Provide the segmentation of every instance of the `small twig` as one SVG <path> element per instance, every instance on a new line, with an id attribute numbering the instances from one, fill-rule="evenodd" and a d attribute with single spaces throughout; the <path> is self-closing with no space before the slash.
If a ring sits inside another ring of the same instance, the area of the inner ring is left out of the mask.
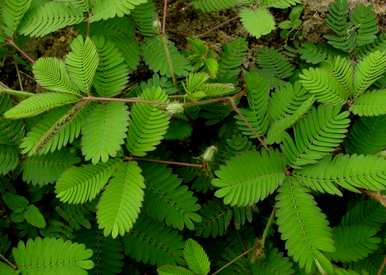
<path id="1" fill-rule="evenodd" d="M 231 18 L 219 24 L 218 24 L 211 28 L 207 31 L 203 33 L 196 36 L 196 37 L 201 38 L 205 37 L 211 33 L 212 32 L 232 22 L 238 19 L 239 19 L 239 15 L 236 16 Z"/>
<path id="2" fill-rule="evenodd" d="M 163 11 L 163 16 L 162 21 L 161 32 L 162 34 L 166 34 L 166 24 L 168 8 L 168 0 L 164 0 Z"/>
<path id="3" fill-rule="evenodd" d="M 14 41 L 10 38 L 9 37 L 6 41 L 6 43 L 16 49 L 22 56 L 24 58 L 30 63 L 33 64 L 35 63 L 35 60 L 30 56 L 23 50 L 16 45 Z"/>
<path id="4" fill-rule="evenodd" d="M 17 266 L 11 262 L 5 257 L 1 254 L 0 253 L 0 258 L 12 268 L 16 270 L 17 270 Z"/>
<path id="5" fill-rule="evenodd" d="M 370 198 L 380 203 L 381 204 L 385 207 L 386 207 L 386 196 L 385 196 L 381 194 L 376 192 L 372 192 L 367 190 L 362 189 L 361 192 L 366 195 Z"/>
<path id="6" fill-rule="evenodd" d="M 382 275 L 385 269 L 386 265 L 386 256 L 385 256 L 383 261 L 377 273 L 377 275 Z"/>
<path id="7" fill-rule="evenodd" d="M 125 160 L 131 161 L 132 160 L 148 162 L 163 164 L 173 165 L 178 166 L 187 167 L 198 168 L 202 169 L 205 168 L 205 165 L 201 164 L 190 163 L 174 161 L 164 160 L 152 159 L 142 158 L 131 156 L 127 156 L 126 155 Z"/>
<path id="8" fill-rule="evenodd" d="M 236 262 L 240 259 L 245 256 L 251 251 L 255 248 L 253 247 L 251 248 L 250 248 L 246 251 L 241 254 L 230 261 L 214 272 L 213 271 L 212 275 L 215 275 L 219 273 L 231 265 Z"/>
<path id="9" fill-rule="evenodd" d="M 16 71 L 19 84 L 21 92 L 22 91 L 24 90 L 21 77 L 18 65 L 15 59 L 14 62 L 14 63 Z"/>

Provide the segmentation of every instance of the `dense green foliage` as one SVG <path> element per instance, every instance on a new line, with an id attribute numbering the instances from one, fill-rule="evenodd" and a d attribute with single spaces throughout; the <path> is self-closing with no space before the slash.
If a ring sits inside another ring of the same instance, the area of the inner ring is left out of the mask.
<path id="1" fill-rule="evenodd" d="M 303 7 L 300 0 L 193 0 L 186 4 L 200 17 L 201 13 L 236 12 L 246 34 L 229 39 L 219 48 L 197 37 L 188 37 L 182 42 L 170 33 L 160 18 L 162 1 L 137 0 L 0 0 L 0 40 L 6 51 L 0 51 L 6 66 L 14 66 L 19 80 L 21 67 L 34 82 L 30 92 L 1 78 L 0 92 L 0 275 L 21 274 L 39 275 L 124 274 L 198 275 L 215 274 L 351 274 L 384 274 L 386 207 L 386 34 L 379 32 L 376 14 L 372 5 L 358 4 L 351 7 L 347 0 L 337 0 L 330 5 L 325 21 L 330 31 L 324 34 L 325 42 L 311 43 L 299 37 Z M 31 41 L 53 37 L 62 29 L 70 33 L 68 47 L 61 57 L 44 54 L 35 60 L 22 49 Z M 259 40 L 273 38 L 280 42 L 285 38 L 286 47 L 263 47 Z M 6 62 L 14 54 L 14 63 Z"/>

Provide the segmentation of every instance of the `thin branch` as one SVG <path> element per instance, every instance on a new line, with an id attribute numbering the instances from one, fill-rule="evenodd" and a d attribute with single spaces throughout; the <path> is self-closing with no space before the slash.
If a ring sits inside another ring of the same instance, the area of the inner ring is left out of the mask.
<path id="1" fill-rule="evenodd" d="M 164 102 L 163 102 L 155 100 L 145 100 L 137 97 L 129 98 L 116 98 L 106 97 L 102 97 L 86 96 L 88 97 L 84 97 L 81 99 L 88 101 L 93 101 L 112 102 L 132 103 L 143 103 L 160 106 L 162 107 L 162 106 L 166 107 L 168 105 Z"/>
<path id="2" fill-rule="evenodd" d="M 36 61 L 23 50 L 16 45 L 14 41 L 10 38 L 9 37 L 6 41 L 7 44 L 15 49 L 21 54 L 23 58 L 27 60 L 29 63 L 34 64 L 35 62 Z"/>
<path id="3" fill-rule="evenodd" d="M 202 38 L 207 36 L 214 31 L 221 28 L 226 25 L 238 19 L 239 19 L 239 15 L 236 16 L 231 18 L 219 24 L 218 24 L 211 28 L 207 31 L 201 34 L 197 35 L 198 38 Z"/>
<path id="4" fill-rule="evenodd" d="M 215 275 L 219 273 L 231 265 L 236 262 L 240 259 L 245 256 L 255 248 L 253 247 L 251 248 L 250 248 L 246 251 L 241 254 L 230 261 L 217 270 L 213 273 L 211 274 L 214 275 Z"/>
<path id="5" fill-rule="evenodd" d="M 166 34 L 166 24 L 168 9 L 168 0 L 164 0 L 163 11 L 163 16 L 162 21 L 161 32 L 162 34 Z"/>
<path id="6" fill-rule="evenodd" d="M 377 273 L 377 275 L 382 275 L 385 269 L 386 265 L 386 256 L 385 256 L 383 261 Z"/>
<path id="7" fill-rule="evenodd" d="M 256 138 L 266 150 L 268 147 L 264 140 L 262 139 L 253 126 L 248 120 L 241 112 L 239 108 L 237 106 L 233 98 L 230 98 L 228 99 L 232 108 L 239 116 L 250 130 L 252 131 Z"/>
<path id="8" fill-rule="evenodd" d="M 230 97 L 230 96 L 225 97 L 221 97 L 209 99 L 198 101 L 194 101 L 186 103 L 184 105 L 185 108 L 190 107 L 204 105 L 219 103 L 221 103 L 230 104 L 230 100 L 234 100 L 233 101 L 240 98 L 246 94 L 244 93 L 246 92 L 242 91 L 238 93 Z"/>
<path id="9" fill-rule="evenodd" d="M 386 206 L 386 196 L 376 192 L 372 192 L 367 190 L 362 189 L 361 192 L 366 195 L 370 198 L 378 202 L 384 206 L 385 208 Z"/>
<path id="10" fill-rule="evenodd" d="M 12 268 L 16 270 L 17 270 L 17 266 L 11 262 L 5 257 L 1 254 L 0 253 L 0 258 Z"/>
<path id="11" fill-rule="evenodd" d="M 133 160 L 147 162 L 155 163 L 172 165 L 185 167 L 189 167 L 202 169 L 206 167 L 204 166 L 206 165 L 200 164 L 191 163 L 174 161 L 164 160 L 152 159 L 135 157 L 133 156 L 127 156 L 126 155 L 125 160 L 131 161 Z"/>

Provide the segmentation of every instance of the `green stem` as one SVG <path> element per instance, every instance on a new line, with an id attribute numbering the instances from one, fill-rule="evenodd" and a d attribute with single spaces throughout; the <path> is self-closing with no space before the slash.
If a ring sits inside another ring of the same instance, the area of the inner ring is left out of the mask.
<path id="1" fill-rule="evenodd" d="M 263 251 L 264 251 L 266 239 L 267 239 L 269 232 L 270 229 L 273 223 L 276 210 L 275 206 L 272 210 L 267 223 L 264 229 L 263 234 L 261 240 L 261 247 Z"/>
<path id="2" fill-rule="evenodd" d="M 15 96 L 28 97 L 35 95 L 34 93 L 22 91 L 19 91 L 11 89 L 0 87 L 0 94 L 7 94 Z"/>

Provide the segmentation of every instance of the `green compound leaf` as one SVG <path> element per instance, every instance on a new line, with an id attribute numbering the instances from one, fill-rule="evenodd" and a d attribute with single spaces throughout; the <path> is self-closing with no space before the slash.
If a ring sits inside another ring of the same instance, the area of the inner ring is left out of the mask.
<path id="1" fill-rule="evenodd" d="M 80 35 L 72 41 L 71 46 L 71 52 L 67 55 L 66 60 L 66 66 L 70 76 L 72 80 L 80 90 L 84 93 L 89 93 L 99 62 L 99 58 L 98 54 L 97 49 L 93 41 L 88 37 L 84 38 Z"/>
<path id="2" fill-rule="evenodd" d="M 286 247 L 290 256 L 308 273 L 315 269 L 316 265 L 320 265 L 325 270 L 328 275 L 333 267 L 323 252 L 333 252 L 335 248 L 331 232 L 326 217 L 318 207 L 313 197 L 307 191 L 304 187 L 295 180 L 289 179 L 280 188 L 277 197 L 277 222 L 282 238 L 286 243 Z"/>
<path id="3" fill-rule="evenodd" d="M 106 163 L 100 163 L 96 165 L 85 165 L 81 167 L 72 167 L 66 170 L 60 177 L 57 182 L 55 192 L 60 201 L 73 204 L 81 204 L 93 200 L 102 190 L 112 175 L 114 170 L 115 162 L 113 161 Z"/>
<path id="4" fill-rule="evenodd" d="M 82 152 L 86 160 L 91 160 L 93 164 L 100 162 L 100 161 L 105 162 L 111 157 L 115 157 L 123 144 L 126 136 L 126 133 L 129 122 L 129 114 L 127 106 L 124 103 L 112 102 L 107 104 L 98 104 L 93 107 L 88 117 L 85 120 L 82 129 Z"/>
<path id="5" fill-rule="evenodd" d="M 220 198 L 224 198 L 224 203 L 234 206 L 247 206 L 252 205 L 259 201 L 264 199 L 269 195 L 274 192 L 279 185 L 283 180 L 285 176 L 285 169 L 286 161 L 282 154 L 276 151 L 249 151 L 235 157 L 230 160 L 217 171 L 215 173 L 218 178 L 213 180 L 211 184 L 220 189 L 214 194 Z"/>
<path id="6" fill-rule="evenodd" d="M 17 247 L 12 250 L 12 253 L 19 271 L 23 274 L 36 275 L 55 275 L 60 274 L 83 275 L 87 274 L 87 270 L 92 269 L 95 265 L 90 259 L 93 253 L 92 250 L 88 249 L 83 245 L 69 241 L 65 241 L 61 239 L 47 238 L 42 239 L 37 238 L 33 240 L 29 239 L 25 245 L 21 240 Z"/>
<path id="7" fill-rule="evenodd" d="M 130 116 L 131 116 L 131 120 L 128 131 L 127 146 L 128 150 L 135 156 L 145 156 L 147 152 L 154 150 L 159 143 L 160 143 L 167 131 L 170 119 L 167 113 L 158 106 L 153 104 L 141 103 L 136 103 L 132 108 Z M 161 103 L 166 103 L 168 99 L 164 91 L 157 87 L 151 87 L 145 89 L 140 97 L 142 100 L 149 100 L 158 101 Z"/>
<path id="8" fill-rule="evenodd" d="M 105 236 L 111 235 L 114 239 L 119 235 L 123 236 L 123 235 L 131 230 L 139 214 L 144 195 L 143 189 L 145 188 L 144 179 L 141 174 L 141 170 L 138 166 L 136 162 L 129 162 L 120 164 L 102 196 L 97 207 L 97 219 L 99 226 L 99 228 L 103 230 Z"/>
<path id="9" fill-rule="evenodd" d="M 209 273 L 210 269 L 210 262 L 208 257 L 206 253 L 202 247 L 199 243 L 192 239 L 188 239 L 185 244 L 184 253 L 184 257 L 186 261 L 189 268 L 196 274 L 205 275 Z"/>
<path id="10" fill-rule="evenodd" d="M 17 105 L 4 113 L 4 117 L 11 119 L 18 119 L 30 117 L 35 116 L 55 108 L 66 105 L 78 102 L 80 99 L 78 96 L 70 94 L 60 93 L 40 93 L 42 94 L 37 94 L 30 97 L 21 102 Z"/>
<path id="11" fill-rule="evenodd" d="M 78 95 L 80 94 L 79 90 L 76 86 L 71 80 L 66 67 L 65 62 L 59 59 L 50 57 L 45 57 L 37 60 L 33 66 L 33 71 L 36 81 L 43 87 L 49 90 L 57 92 L 68 93 Z"/>

